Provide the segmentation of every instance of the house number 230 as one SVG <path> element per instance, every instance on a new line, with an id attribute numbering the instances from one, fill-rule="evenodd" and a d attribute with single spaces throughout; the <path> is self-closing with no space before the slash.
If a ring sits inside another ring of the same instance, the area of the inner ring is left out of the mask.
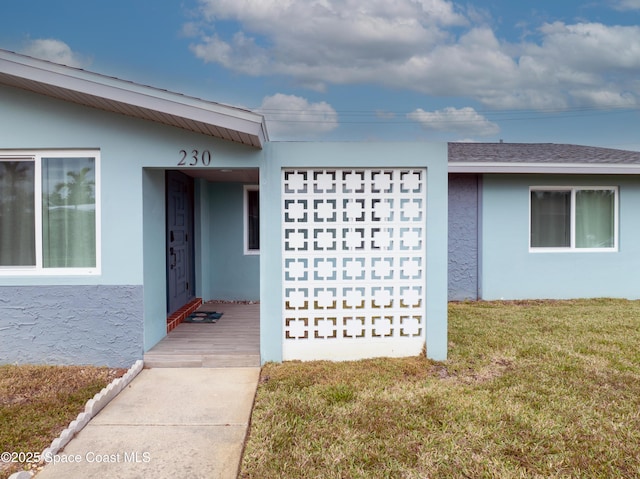
<path id="1" fill-rule="evenodd" d="M 200 164 L 204 166 L 209 166 L 211 162 L 211 152 L 207 150 L 200 151 L 196 149 L 191 150 L 191 155 L 185 149 L 179 151 L 180 158 L 177 166 L 196 166 Z"/>

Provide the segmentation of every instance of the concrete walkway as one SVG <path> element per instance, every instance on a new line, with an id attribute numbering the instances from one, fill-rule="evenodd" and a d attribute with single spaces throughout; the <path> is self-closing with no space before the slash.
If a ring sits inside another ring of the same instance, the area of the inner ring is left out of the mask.
<path id="1" fill-rule="evenodd" d="M 245 368 L 195 368 L 145 369 L 112 401 L 56 456 L 56 460 L 68 462 L 49 463 L 35 479 L 145 478 L 166 479 L 194 478 L 237 478 L 240 462 L 258 382 L 260 367 Z"/>

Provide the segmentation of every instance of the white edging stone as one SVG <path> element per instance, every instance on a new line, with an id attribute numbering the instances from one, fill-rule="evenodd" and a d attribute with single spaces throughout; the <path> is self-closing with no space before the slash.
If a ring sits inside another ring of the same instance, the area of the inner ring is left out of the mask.
<path id="1" fill-rule="evenodd" d="M 50 446 L 42 451 L 41 458 L 54 456 L 67 445 L 70 440 L 88 424 L 91 419 L 96 415 L 114 398 L 140 373 L 143 368 L 144 364 L 143 360 L 138 360 L 134 364 L 123 376 L 114 380 L 86 403 L 84 412 L 80 413 L 75 420 L 71 422 L 67 428 L 63 430 L 59 437 L 53 440 Z M 11 475 L 8 479 L 29 479 L 34 475 L 29 471 L 21 471 Z"/>
<path id="2" fill-rule="evenodd" d="M 32 473 L 27 471 L 19 471 L 21 472 L 13 473 L 10 477 L 9 475 L 9 479 L 29 479 L 32 477 Z"/>

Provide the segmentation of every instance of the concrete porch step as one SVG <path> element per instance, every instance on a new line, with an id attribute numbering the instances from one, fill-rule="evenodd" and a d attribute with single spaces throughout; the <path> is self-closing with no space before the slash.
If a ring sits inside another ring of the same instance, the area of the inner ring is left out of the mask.
<path id="1" fill-rule="evenodd" d="M 189 367 L 198 368 L 215 368 L 238 367 L 260 367 L 260 354 L 244 354 L 240 355 L 224 354 L 214 354 L 210 355 L 204 354 L 168 354 L 148 353 L 144 355 L 144 368 L 185 368 Z"/>

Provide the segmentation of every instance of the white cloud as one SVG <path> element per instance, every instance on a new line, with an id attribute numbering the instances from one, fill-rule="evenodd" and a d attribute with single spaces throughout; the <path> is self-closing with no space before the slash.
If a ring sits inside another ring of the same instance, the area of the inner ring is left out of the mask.
<path id="1" fill-rule="evenodd" d="M 71 50 L 71 49 L 65 42 L 54 39 L 35 39 L 28 42 L 28 43 L 21 51 L 26 55 L 60 64 L 78 68 L 83 68 L 89 65 L 90 62 Z"/>
<path id="2" fill-rule="evenodd" d="M 637 105 L 637 98 L 632 94 L 628 92 L 617 92 L 613 86 L 609 89 L 594 89 L 576 90 L 572 91 L 572 96 L 580 102 L 581 104 L 594 106 L 607 105 L 613 108 L 635 108 Z"/>
<path id="3" fill-rule="evenodd" d="M 563 65 L 578 72 L 600 74 L 605 71 L 612 72 L 618 70 L 637 71 L 640 67 L 640 26 L 609 26 L 598 23 L 582 23 L 571 25 L 558 22 L 551 24 L 545 24 L 540 29 L 544 36 L 543 43 L 539 50 L 541 54 L 547 57 L 552 57 L 547 60 L 556 66 Z"/>
<path id="4" fill-rule="evenodd" d="M 640 10 L 640 0 L 618 0 L 614 2 L 613 7 L 614 9 L 622 11 L 636 10 Z"/>
<path id="5" fill-rule="evenodd" d="M 180 33 L 185 37 L 195 37 L 201 34 L 200 26 L 198 23 L 194 22 L 188 22 L 184 24 L 183 25 Z"/>
<path id="6" fill-rule="evenodd" d="M 408 114 L 407 118 L 420 123 L 422 127 L 428 130 L 455 132 L 460 135 L 467 135 L 488 136 L 497 134 L 500 130 L 498 125 L 490 121 L 471 107 L 466 107 L 458 109 L 453 107 L 448 107 L 443 109 L 430 112 L 419 108 Z"/>
<path id="7" fill-rule="evenodd" d="M 567 24 L 560 22 L 544 24 L 526 41 L 510 43 L 498 37 L 489 24 L 486 12 L 442 0 L 200 0 L 201 23 L 184 28 L 193 34 L 192 52 L 206 62 L 215 62 L 233 71 L 256 76 L 285 76 L 310 89 L 322 91 L 330 84 L 375 84 L 442 97 L 463 96 L 495 109 L 543 109 L 590 105 L 605 107 L 640 104 L 640 92 L 636 78 L 640 77 L 640 26 L 611 26 L 598 23 Z M 640 7 L 640 0 L 619 0 L 617 4 L 630 8 Z"/>
<path id="8" fill-rule="evenodd" d="M 327 102 L 310 103 L 307 99 L 297 96 L 278 93 L 264 98 L 260 107 L 256 111 L 263 114 L 266 120 L 269 133 L 272 139 L 286 139 L 314 137 L 331 131 L 338 127 L 338 114 Z"/>
<path id="9" fill-rule="evenodd" d="M 391 120 L 395 118 L 396 117 L 396 113 L 391 111 L 380 110 L 376 110 L 375 113 L 375 117 L 380 119 L 387 120 Z"/>
<path id="10" fill-rule="evenodd" d="M 196 56 L 208 62 L 216 62 L 240 72 L 252 75 L 259 75 L 265 72 L 268 65 L 268 60 L 263 49 L 256 44 L 253 38 L 248 37 L 242 32 L 237 32 L 233 37 L 229 43 L 222 40 L 216 35 L 209 37 L 203 37 L 202 43 L 190 46 Z"/>
<path id="11" fill-rule="evenodd" d="M 467 21 L 465 17 L 455 11 L 453 3 L 444 0 L 305 0 L 200 0 L 203 17 L 214 31 L 211 35 L 198 37 L 191 50 L 204 61 L 215 61 L 230 69 L 256 75 L 284 74 L 294 77 L 303 84 L 310 83 L 319 89 L 319 83 L 349 83 L 365 81 L 373 77 L 384 78 L 410 59 L 416 51 L 436 46 L 450 36 L 445 27 L 465 25 Z M 218 22 L 239 22 L 246 37 L 242 42 L 238 41 L 237 32 L 223 37 L 222 29 L 216 28 Z M 247 69 L 247 54 L 258 56 L 260 68 Z M 264 47 L 248 51 L 245 46 L 249 40 Z M 224 56 L 219 55 L 221 50 L 230 53 Z"/>

